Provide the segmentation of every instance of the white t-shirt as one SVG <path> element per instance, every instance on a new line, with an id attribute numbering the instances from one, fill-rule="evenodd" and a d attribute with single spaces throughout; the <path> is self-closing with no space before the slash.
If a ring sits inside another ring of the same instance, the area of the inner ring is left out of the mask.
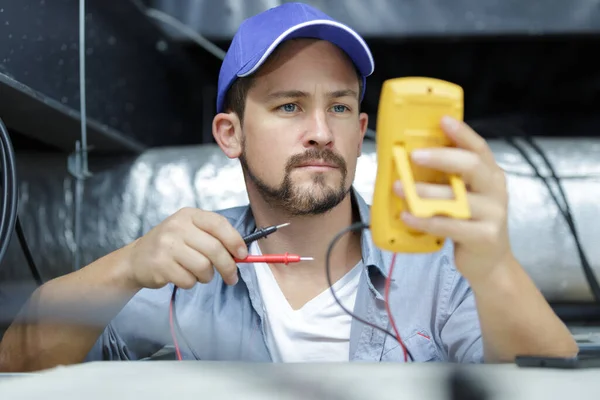
<path id="1" fill-rule="evenodd" d="M 265 328 L 268 346 L 274 362 L 344 362 L 349 360 L 349 341 L 352 318 L 337 304 L 329 288 L 311 300 L 298 310 L 293 310 L 282 292 L 269 267 L 266 263 L 255 263 L 254 267 L 256 271 L 265 314 Z M 336 295 L 348 310 L 353 310 L 361 271 L 360 263 L 332 286 Z M 254 242 L 250 247 L 250 254 L 261 254 L 258 244 Z M 294 268 L 294 264 L 289 264 L 287 268 Z"/>

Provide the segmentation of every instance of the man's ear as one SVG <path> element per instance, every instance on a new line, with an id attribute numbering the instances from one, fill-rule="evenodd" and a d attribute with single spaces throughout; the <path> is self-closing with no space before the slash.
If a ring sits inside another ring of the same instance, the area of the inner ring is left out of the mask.
<path id="1" fill-rule="evenodd" d="M 229 113 L 219 113 L 213 118 L 212 130 L 215 140 L 227 157 L 232 158 L 238 158 L 242 153 L 242 130 L 240 121 L 236 113 L 231 112 Z"/>
<path id="2" fill-rule="evenodd" d="M 368 128 L 368 114 L 366 113 L 360 113 L 359 117 L 360 135 L 361 135 L 360 140 L 358 146 L 358 157 L 360 157 L 362 153 L 362 147 L 365 135 Z"/>

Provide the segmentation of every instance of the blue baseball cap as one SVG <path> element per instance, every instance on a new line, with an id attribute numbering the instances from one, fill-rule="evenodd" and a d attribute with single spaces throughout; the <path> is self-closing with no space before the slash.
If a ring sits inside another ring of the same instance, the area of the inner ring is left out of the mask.
<path id="1" fill-rule="evenodd" d="M 306 4 L 291 2 L 270 9 L 247 19 L 242 23 L 235 35 L 223 61 L 218 80 L 217 113 L 223 112 L 225 97 L 227 92 L 235 80 L 239 77 L 245 77 L 255 73 L 279 45 L 286 40 L 294 38 L 314 38 L 329 41 L 345 51 L 355 65 L 363 80 L 363 86 L 365 86 L 366 78 L 374 72 L 374 62 L 370 49 L 361 36 L 351 28 L 333 19 L 324 13 Z"/>

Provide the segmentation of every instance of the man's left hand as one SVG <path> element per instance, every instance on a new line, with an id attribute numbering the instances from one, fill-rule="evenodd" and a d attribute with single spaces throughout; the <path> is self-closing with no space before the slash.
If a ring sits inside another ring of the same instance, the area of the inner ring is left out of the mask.
<path id="1" fill-rule="evenodd" d="M 418 218 L 406 212 L 402 217 L 406 224 L 417 230 L 453 240 L 455 247 L 455 263 L 462 275 L 473 284 L 490 276 L 495 269 L 513 258 L 510 246 L 507 224 L 508 206 L 508 197 L 504 172 L 495 161 L 493 153 L 484 139 L 463 122 L 445 117 L 441 124 L 443 130 L 454 143 L 456 147 L 437 148 L 414 150 L 411 155 L 415 164 L 447 173 L 461 176 L 467 188 L 471 219 L 464 220 L 438 216 L 430 218 Z M 453 198 L 453 191 L 449 185 L 417 184 L 417 193 L 423 198 Z M 402 186 L 398 181 L 394 188 L 398 195 L 403 197 Z"/>

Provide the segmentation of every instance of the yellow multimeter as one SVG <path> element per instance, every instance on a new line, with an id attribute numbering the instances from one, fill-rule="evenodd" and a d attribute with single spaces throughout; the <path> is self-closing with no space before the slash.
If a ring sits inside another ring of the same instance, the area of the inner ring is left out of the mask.
<path id="1" fill-rule="evenodd" d="M 377 173 L 371 213 L 370 227 L 375 245 L 381 249 L 396 252 L 409 252 L 416 253 L 437 251 L 443 246 L 445 238 L 438 237 L 417 231 L 403 223 L 400 216 L 404 210 L 418 217 L 429 217 L 440 215 L 463 219 L 470 219 L 470 212 L 465 184 L 460 177 L 416 165 L 411 160 L 410 154 L 414 149 L 450 146 L 454 146 L 442 130 L 440 124 L 442 117 L 447 115 L 459 120 L 463 120 L 463 89 L 458 85 L 438 79 L 422 77 L 408 77 L 387 80 L 383 84 L 378 111 L 376 132 L 377 160 Z M 453 188 L 454 198 L 450 199 L 421 198 L 416 191 L 416 183 L 448 184 Z M 398 197 L 393 190 L 393 182 L 402 181 L 405 199 Z"/>

